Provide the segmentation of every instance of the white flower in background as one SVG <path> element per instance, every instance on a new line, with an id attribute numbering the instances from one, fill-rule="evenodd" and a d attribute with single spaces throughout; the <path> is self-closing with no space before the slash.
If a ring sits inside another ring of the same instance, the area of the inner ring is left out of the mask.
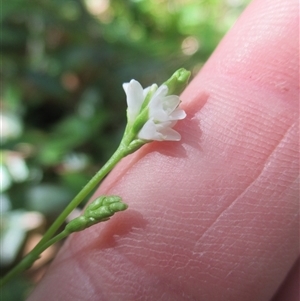
<path id="1" fill-rule="evenodd" d="M 141 127 L 137 135 L 138 139 L 150 141 L 155 140 L 161 141 L 163 140 L 178 141 L 182 138 L 179 133 L 172 129 L 178 120 L 184 119 L 186 115 L 185 111 L 179 108 L 180 100 L 177 95 L 168 95 L 168 86 L 164 84 L 159 87 L 155 84 L 145 89 L 144 90 L 138 81 L 134 80 L 129 81 L 131 82 L 123 84 L 123 85 L 127 98 L 127 103 L 128 107 L 127 112 L 128 124 L 134 125 L 136 121 L 139 125 L 141 122 Z M 141 121 L 139 118 L 141 115 Z"/>

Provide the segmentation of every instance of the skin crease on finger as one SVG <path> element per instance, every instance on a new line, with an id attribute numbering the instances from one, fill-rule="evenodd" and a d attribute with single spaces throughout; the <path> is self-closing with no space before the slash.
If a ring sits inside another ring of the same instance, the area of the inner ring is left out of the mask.
<path id="1" fill-rule="evenodd" d="M 298 33 L 298 7 L 296 1 L 269 0 L 256 0 L 246 10 L 201 71 L 182 95 L 183 105 L 188 115 L 186 119 L 175 126 L 182 136 L 181 142 L 171 142 L 151 143 L 121 162 L 102 184 L 97 194 L 118 194 L 129 204 L 128 210 L 118 214 L 109 221 L 73 235 L 67 241 L 45 276 L 28 300 L 142 300 L 269 301 L 282 283 L 299 255 L 298 210 L 299 193 L 298 128 Z"/>
<path id="2" fill-rule="evenodd" d="M 298 258 L 298 260 L 289 273 L 287 277 L 282 285 L 274 297 L 271 301 L 299 301 L 300 299 L 299 285 L 300 281 L 300 261 Z"/>

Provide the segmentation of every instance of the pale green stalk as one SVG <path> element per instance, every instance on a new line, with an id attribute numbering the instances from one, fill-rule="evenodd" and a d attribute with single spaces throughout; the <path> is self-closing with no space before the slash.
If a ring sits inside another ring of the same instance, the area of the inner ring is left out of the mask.
<path id="1" fill-rule="evenodd" d="M 71 212 L 79 205 L 100 182 L 113 168 L 121 159 L 129 154 L 135 150 L 128 145 L 132 139 L 131 135 L 127 134 L 123 138 L 121 143 L 118 148 L 112 156 L 107 162 L 95 175 L 74 198 L 54 222 L 46 232 L 41 240 L 31 252 L 27 255 L 7 274 L 0 280 L 0 287 L 2 286 L 15 276 L 30 267 L 43 251 L 51 245 L 71 233 L 65 232 L 65 230 L 53 238 L 52 238 Z"/>
<path id="2" fill-rule="evenodd" d="M 1 287 L 5 284 L 11 279 L 22 272 L 27 269 L 38 259 L 40 254 L 49 247 L 53 244 L 69 235 L 70 234 L 68 231 L 64 230 L 44 244 L 42 245 L 38 245 L 28 254 L 11 270 L 4 277 L 0 279 L 0 287 Z"/>

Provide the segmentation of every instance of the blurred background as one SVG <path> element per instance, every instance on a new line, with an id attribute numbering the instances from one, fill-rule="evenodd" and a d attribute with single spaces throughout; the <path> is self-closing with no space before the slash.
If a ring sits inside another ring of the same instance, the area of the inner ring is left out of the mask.
<path id="1" fill-rule="evenodd" d="M 1 245 L 0 260 L 2 276 L 37 243 L 44 231 L 77 192 L 106 161 L 117 146 L 124 130 L 126 118 L 126 100 L 121 84 L 135 78 L 145 86 L 155 83 L 161 84 L 178 68 L 183 67 L 190 70 L 194 76 L 201 68 L 227 30 L 231 27 L 250 0 L 59 0 L 8 0 L 2 2 L 1 23 L 1 158 L 0 166 L 1 182 Z M 6 286 L 1 293 L 1 300 L 24 300 L 32 288 L 40 279 L 59 247 L 55 246 L 49 249 L 30 270 Z"/>

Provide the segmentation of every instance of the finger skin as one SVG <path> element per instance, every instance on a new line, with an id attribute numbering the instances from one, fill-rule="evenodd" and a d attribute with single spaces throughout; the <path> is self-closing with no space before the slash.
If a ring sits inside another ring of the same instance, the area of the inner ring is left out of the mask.
<path id="1" fill-rule="evenodd" d="M 299 236 L 298 229 L 299 211 L 298 104 L 298 18 L 297 1 L 256 0 L 247 9 L 197 76 L 182 95 L 183 103 L 188 115 L 185 120 L 177 124 L 176 128 L 182 135 L 182 142 L 151 143 L 121 162 L 100 187 L 96 194 L 118 194 L 130 205 L 128 210 L 115 216 L 107 223 L 93 227 L 68 239 L 46 275 L 30 297 L 29 301 L 38 300 L 156 300 L 269 301 L 275 293 L 299 255 Z"/>
<path id="2" fill-rule="evenodd" d="M 299 282 L 300 284 L 300 260 L 299 258 L 289 273 L 285 281 L 280 288 L 276 294 L 272 301 L 299 301 L 300 299 Z"/>

